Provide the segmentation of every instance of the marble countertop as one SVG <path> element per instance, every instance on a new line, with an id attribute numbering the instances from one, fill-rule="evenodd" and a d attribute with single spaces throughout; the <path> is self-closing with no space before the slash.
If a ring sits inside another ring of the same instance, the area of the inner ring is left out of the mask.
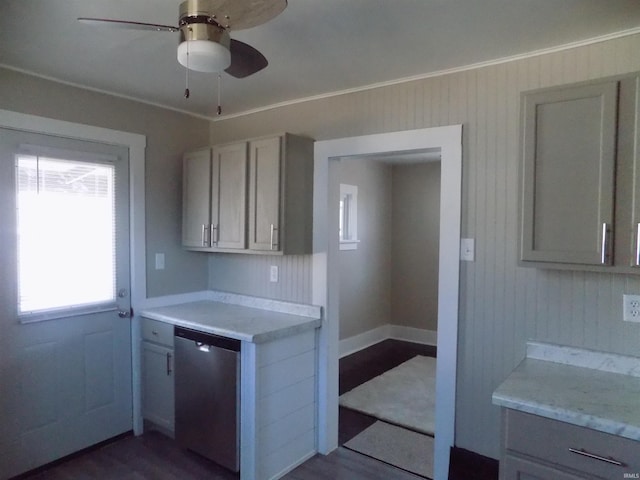
<path id="1" fill-rule="evenodd" d="M 220 301 L 199 301 L 167 306 L 145 309 L 140 312 L 140 316 L 212 334 L 254 343 L 263 343 L 317 328 L 321 326 L 321 312 L 319 307 L 291 304 L 290 309 L 285 302 L 277 302 L 273 305 L 258 301 L 249 306 L 252 302 L 228 303 L 229 298 L 221 298 Z"/>
<path id="2" fill-rule="evenodd" d="M 505 407 L 640 441 L 640 358 L 532 342 L 528 345 L 527 356 L 493 393 L 493 404 Z"/>

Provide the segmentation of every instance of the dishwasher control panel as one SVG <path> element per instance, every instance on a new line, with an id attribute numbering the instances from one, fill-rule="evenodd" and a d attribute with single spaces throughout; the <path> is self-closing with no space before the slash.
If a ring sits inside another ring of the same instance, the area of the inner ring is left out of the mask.
<path id="1" fill-rule="evenodd" d="M 182 327 L 176 326 L 174 332 L 175 336 L 196 342 L 205 346 L 215 347 L 237 352 L 240 351 L 241 344 L 240 340 L 228 338 Z"/>

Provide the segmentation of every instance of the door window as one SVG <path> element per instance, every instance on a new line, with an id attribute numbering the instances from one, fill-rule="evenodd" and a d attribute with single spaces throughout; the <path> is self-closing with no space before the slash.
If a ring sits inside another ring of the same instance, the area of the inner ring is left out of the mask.
<path id="1" fill-rule="evenodd" d="M 18 263 L 18 311 L 21 321 L 26 322 L 116 308 L 116 242 L 115 219 L 115 167 L 113 162 L 82 161 L 18 153 L 16 157 Z"/>

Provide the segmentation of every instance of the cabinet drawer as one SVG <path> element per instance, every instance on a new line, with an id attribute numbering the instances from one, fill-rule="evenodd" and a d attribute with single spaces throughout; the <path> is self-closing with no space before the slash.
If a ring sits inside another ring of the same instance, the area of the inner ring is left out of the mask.
<path id="1" fill-rule="evenodd" d="M 522 458 L 506 455 L 500 467 L 500 480 L 584 480 L 584 477 L 571 474 L 546 465 L 536 463 Z"/>
<path id="2" fill-rule="evenodd" d="M 623 478 L 623 473 L 640 472 L 640 442 L 542 417 L 506 409 L 505 417 L 506 427 L 505 448 L 520 453 L 562 466 L 604 478 Z M 590 458 L 590 455 L 594 455 L 603 459 Z M 618 462 L 623 465 L 617 465 L 611 462 Z"/>
<path id="3" fill-rule="evenodd" d="M 168 346 L 173 348 L 174 342 L 174 326 L 171 324 L 145 318 L 142 318 L 142 339 L 148 341 Z"/>

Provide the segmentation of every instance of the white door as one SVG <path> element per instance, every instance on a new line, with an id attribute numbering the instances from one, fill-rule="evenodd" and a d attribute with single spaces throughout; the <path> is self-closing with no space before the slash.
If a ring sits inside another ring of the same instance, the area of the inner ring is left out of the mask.
<path id="1" fill-rule="evenodd" d="M 0 479 L 8 478 L 132 429 L 131 356 L 131 333 L 129 283 L 128 152 L 126 148 L 0 128 Z"/>

